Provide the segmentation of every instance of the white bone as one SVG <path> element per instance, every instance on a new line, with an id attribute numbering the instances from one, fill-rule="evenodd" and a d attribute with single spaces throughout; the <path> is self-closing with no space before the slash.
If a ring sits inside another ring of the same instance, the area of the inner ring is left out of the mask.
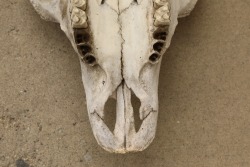
<path id="1" fill-rule="evenodd" d="M 88 110 L 88 114 L 93 132 L 98 144 L 107 151 L 117 153 L 123 153 L 141 151 L 147 148 L 153 140 L 156 133 L 157 119 L 159 111 L 158 102 L 158 84 L 161 58 L 166 50 L 169 46 L 178 22 L 178 17 L 188 16 L 198 0 L 70 0 L 30 0 L 33 5 L 38 12 L 44 19 L 60 23 L 61 28 L 65 33 L 71 42 L 73 47 L 79 56 L 82 73 L 82 78 L 85 89 Z M 117 104 L 116 115 L 116 122 L 114 131 L 110 130 L 104 122 L 103 119 L 108 112 L 104 113 L 104 107 L 109 97 L 116 97 Z M 138 132 L 136 131 L 134 121 L 134 113 L 138 111 L 143 122 Z M 139 111 L 133 109 L 131 98 L 132 92 L 140 100 L 141 104 Z M 89 62 L 83 60 L 92 55 L 93 59 Z"/>
<path id="2" fill-rule="evenodd" d="M 121 13 L 128 8 L 129 8 L 129 7 L 132 3 L 136 3 L 135 2 L 134 0 L 119 0 L 119 5 L 120 13 Z"/>
<path id="3" fill-rule="evenodd" d="M 121 0 L 96 0 L 99 5 L 104 5 L 102 3 L 106 4 L 107 5 L 112 9 L 118 13 L 119 13 L 119 4 Z"/>

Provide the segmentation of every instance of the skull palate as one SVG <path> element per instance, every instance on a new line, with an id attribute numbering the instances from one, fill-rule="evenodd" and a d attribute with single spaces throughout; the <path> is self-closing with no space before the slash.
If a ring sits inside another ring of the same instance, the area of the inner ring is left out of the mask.
<path id="1" fill-rule="evenodd" d="M 162 55 L 170 44 L 177 22 L 178 15 L 186 15 L 196 4 L 197 0 L 49 0 L 30 0 L 39 13 L 48 20 L 52 20 L 60 23 L 62 28 L 72 43 L 81 60 L 82 77 L 85 88 L 89 119 L 97 142 L 107 151 L 119 153 L 124 153 L 133 151 L 141 151 L 148 147 L 155 137 L 158 113 L 158 80 L 160 67 L 160 63 Z M 104 113 L 105 105 L 112 94 L 115 94 L 116 100 L 116 121 L 113 132 L 110 131 L 103 119 L 108 112 Z M 141 105 L 138 111 L 133 108 L 131 100 L 132 92 L 140 101 Z M 135 126 L 135 113 L 137 113 L 142 121 L 139 131 Z M 47 4 L 51 2 L 51 6 Z"/>
<path id="2" fill-rule="evenodd" d="M 138 72 L 139 75 L 145 64 L 158 62 L 161 56 L 160 54 L 167 38 L 168 26 L 154 26 L 155 19 L 154 18 L 154 13 L 158 10 L 155 9 L 152 1 L 140 1 L 140 6 L 138 2 L 132 1 L 126 8 L 123 6 L 124 10 L 120 11 L 115 5 L 120 5 L 114 1 L 102 1 L 97 4 L 93 1 L 87 3 L 87 15 L 89 16 L 88 23 L 91 36 L 92 45 L 99 49 L 93 51 L 98 57 L 100 61 L 98 64 L 102 65 L 102 56 L 109 55 L 103 46 L 103 42 L 98 43 L 98 36 L 103 34 L 99 34 L 107 32 L 113 27 L 109 27 L 117 24 L 118 28 L 112 31 L 119 31 L 114 37 L 110 37 L 118 43 L 120 42 L 121 49 L 120 52 L 113 56 L 120 59 L 123 66 L 122 78 L 125 80 L 117 87 L 117 116 L 115 128 L 113 134 L 104 123 L 103 119 L 104 113 L 102 109 L 98 112 L 98 108 L 91 112 L 95 115 L 90 115 L 90 119 L 96 139 L 101 146 L 105 149 L 112 152 L 120 152 L 139 151 L 145 149 L 152 141 L 155 135 L 156 125 L 158 112 L 157 93 L 154 96 L 153 103 L 150 105 L 151 97 L 150 93 L 147 89 L 149 88 L 142 86 L 140 76 L 130 76 L 130 70 L 127 64 L 130 59 L 135 59 L 134 63 L 138 62 L 137 59 L 142 59 L 139 57 L 149 57 L 149 59 L 145 59 L 138 67 L 135 63 L 133 69 Z M 134 113 L 140 111 L 134 111 L 131 102 L 131 91 L 134 91 L 135 95 L 141 100 L 140 115 L 140 119 L 143 120 L 142 124 L 138 131 L 136 130 L 135 125 Z M 113 24 L 101 24 L 103 32 L 100 32 L 100 24 L 105 18 L 109 18 L 109 22 L 113 20 Z M 152 31 L 157 33 L 160 37 L 155 44 L 153 37 L 153 33 L 146 33 Z M 96 9 L 103 11 L 102 18 L 98 18 L 101 14 L 98 12 L 93 14 L 91 10 Z M 130 32 L 136 33 L 139 36 L 131 36 Z M 143 17 L 150 17 L 150 19 L 139 20 Z M 130 45 L 144 48 L 141 50 L 135 47 L 131 47 Z M 137 78 L 137 81 L 131 81 L 131 78 Z M 158 53 L 149 54 L 155 50 Z M 140 41 L 144 41 L 141 46 L 139 45 Z M 165 7 L 169 5 L 167 1 L 165 3 Z M 148 6 L 148 10 L 144 10 L 146 6 Z M 98 120 L 100 125 L 96 127 Z M 153 14 L 147 16 L 148 12 Z M 75 38 L 79 36 L 76 32 Z M 152 50 L 148 46 L 152 45 Z M 107 103 L 107 98 L 103 103 Z M 110 140 L 114 142 L 110 145 Z M 112 19 L 113 18 L 116 14 L 116 18 Z M 103 52 L 98 51 L 103 49 Z M 138 85 L 133 85 L 135 83 Z M 95 118 L 100 118 L 99 120 Z"/>

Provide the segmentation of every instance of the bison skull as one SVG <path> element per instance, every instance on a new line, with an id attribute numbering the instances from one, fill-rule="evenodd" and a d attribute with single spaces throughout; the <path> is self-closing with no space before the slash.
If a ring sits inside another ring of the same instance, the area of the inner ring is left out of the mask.
<path id="1" fill-rule="evenodd" d="M 197 0 L 30 0 L 37 11 L 44 19 L 60 23 L 61 28 L 65 33 L 71 42 L 80 59 L 83 83 L 85 88 L 89 118 L 93 131 L 95 137 L 100 145 L 107 151 L 119 153 L 124 153 L 134 151 L 141 151 L 148 147 L 154 138 L 157 124 L 158 108 L 158 83 L 159 73 L 162 56 L 169 46 L 177 24 L 178 17 L 182 17 L 188 15 L 196 4 Z M 116 109 L 116 122 L 114 131 L 112 133 L 104 122 L 104 107 L 107 101 L 111 97 L 115 97 L 117 102 Z M 131 96 L 132 92 L 140 100 L 141 104 L 139 111 L 134 111 L 131 102 Z M 139 130 L 135 131 L 134 118 L 134 112 L 139 112 L 140 118 L 143 122 Z"/>

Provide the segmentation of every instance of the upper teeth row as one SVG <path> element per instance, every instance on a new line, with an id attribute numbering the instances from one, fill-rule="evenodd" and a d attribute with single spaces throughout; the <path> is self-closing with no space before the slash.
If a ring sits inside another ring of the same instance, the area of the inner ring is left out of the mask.
<path id="1" fill-rule="evenodd" d="M 87 18 L 86 14 L 84 10 L 86 10 L 86 0 L 71 0 L 71 6 L 72 4 L 71 13 L 71 19 L 73 28 L 87 28 L 88 26 L 87 22 Z"/>
<path id="2" fill-rule="evenodd" d="M 155 7 L 158 8 L 156 11 L 154 16 L 155 20 L 154 25 L 158 27 L 159 26 L 166 26 L 170 24 L 170 5 L 168 1 L 169 0 L 155 0 Z"/>

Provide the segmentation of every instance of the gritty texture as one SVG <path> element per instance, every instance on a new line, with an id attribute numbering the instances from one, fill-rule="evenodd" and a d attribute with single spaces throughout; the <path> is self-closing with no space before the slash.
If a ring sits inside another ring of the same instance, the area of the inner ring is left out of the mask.
<path id="1" fill-rule="evenodd" d="M 28 0 L 9 0 L 0 2 L 0 54 L 0 167 L 7 167 L 33 167 L 89 167 L 150 167 L 154 166 L 161 167 L 250 167 L 250 161 L 250 50 L 250 4 L 248 0 L 200 0 L 190 17 L 181 20 L 174 37 L 171 46 L 163 59 L 160 78 L 159 95 L 160 110 L 158 124 L 157 135 L 151 146 L 146 150 L 140 153 L 121 155 L 111 154 L 103 150 L 96 142 L 91 130 L 86 109 L 85 96 L 82 84 L 79 61 L 70 43 L 57 24 L 43 21 L 34 10 Z"/>

